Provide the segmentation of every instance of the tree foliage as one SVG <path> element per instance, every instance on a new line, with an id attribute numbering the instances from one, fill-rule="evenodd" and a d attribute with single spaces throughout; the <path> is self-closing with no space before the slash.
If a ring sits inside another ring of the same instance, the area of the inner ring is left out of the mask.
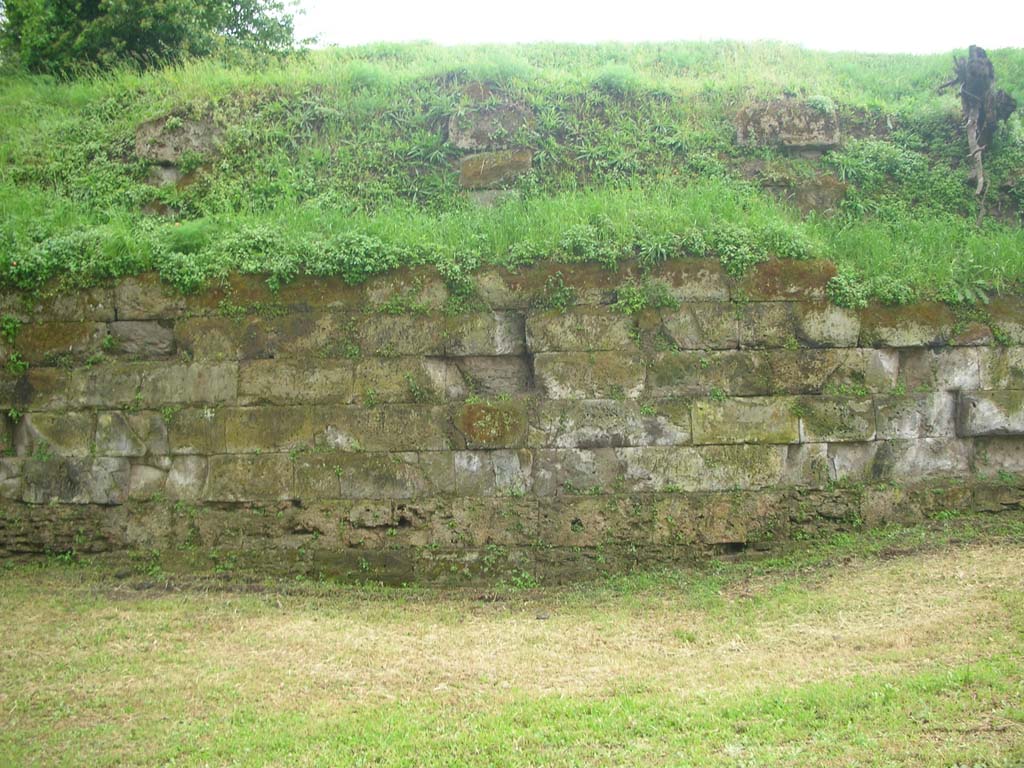
<path id="1" fill-rule="evenodd" d="M 291 50 L 294 44 L 294 17 L 284 0 L 0 0 L 0 48 L 5 64 L 31 72 L 67 75 L 92 67 L 105 68 L 128 61 L 144 67 L 177 61 L 187 57 L 220 54 L 279 54 Z"/>

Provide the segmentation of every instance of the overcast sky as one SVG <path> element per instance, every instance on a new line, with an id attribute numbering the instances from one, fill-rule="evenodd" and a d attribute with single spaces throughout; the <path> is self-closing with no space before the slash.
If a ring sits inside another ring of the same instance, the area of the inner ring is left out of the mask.
<path id="1" fill-rule="evenodd" d="M 443 44 L 492 43 L 544 41 L 572 42 L 698 40 L 726 39 L 787 41 L 816 49 L 922 53 L 948 51 L 974 43 L 990 48 L 1024 46 L 1024 1 L 990 0 L 983 3 L 938 1 L 918 2 L 867 0 L 832 2 L 825 0 L 765 0 L 758 2 L 663 0 L 598 0 L 563 2 L 559 0 L 452 1 L 362 0 L 347 3 L 340 0 L 299 0 L 304 13 L 298 20 L 299 37 L 317 36 L 322 44 L 351 45 L 379 41 L 429 40 Z"/>

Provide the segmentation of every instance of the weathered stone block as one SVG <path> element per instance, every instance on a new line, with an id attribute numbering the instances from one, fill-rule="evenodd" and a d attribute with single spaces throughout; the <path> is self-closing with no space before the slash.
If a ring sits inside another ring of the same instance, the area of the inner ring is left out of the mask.
<path id="1" fill-rule="evenodd" d="M 680 445 L 690 443 L 691 437 L 689 402 L 683 401 L 660 401 L 642 404 L 636 401 L 596 400 L 543 402 L 538 404 L 534 422 L 531 429 L 530 444 L 536 447 L 571 448 L 597 448 L 654 445 Z"/>
<path id="2" fill-rule="evenodd" d="M 609 448 L 591 449 L 543 449 L 534 451 L 533 493 L 537 496 L 588 494 L 605 493 L 614 488 L 623 491 L 627 489 L 624 483 L 624 465 L 613 449 Z"/>
<path id="3" fill-rule="evenodd" d="M 188 154 L 208 154 L 215 151 L 223 135 L 223 128 L 215 123 L 212 117 L 208 116 L 197 118 L 169 115 L 142 122 L 135 130 L 135 152 L 139 158 L 163 165 L 176 165 Z"/>
<path id="4" fill-rule="evenodd" d="M 824 394 L 860 397 L 873 392 L 888 392 L 896 385 L 899 368 L 899 354 L 894 350 L 837 349 L 833 350 L 773 350 L 766 358 L 771 370 L 771 392 L 781 394 Z"/>
<path id="5" fill-rule="evenodd" d="M 92 450 L 95 419 L 93 413 L 81 412 L 49 413 L 36 412 L 23 415 L 14 431 L 14 446 L 18 456 L 89 456 Z"/>
<path id="6" fill-rule="evenodd" d="M 101 286 L 89 288 L 77 288 L 70 292 L 55 292 L 59 287 L 52 289 L 44 288 L 42 293 L 36 296 L 18 292 L 0 293 L 0 314 L 11 316 L 25 323 L 46 321 L 77 322 L 90 321 L 105 322 L 115 319 L 113 293 L 112 288 Z"/>
<path id="7" fill-rule="evenodd" d="M 972 452 L 971 442 L 947 438 L 920 438 L 922 439 L 881 441 L 870 443 L 833 444 L 829 446 L 830 476 L 835 480 L 846 480 L 876 482 L 892 481 L 903 482 L 913 482 L 932 477 L 955 477 L 965 475 L 969 470 Z"/>
<path id="8" fill-rule="evenodd" d="M 1024 441 L 1018 437 L 987 437 L 975 439 L 975 464 L 978 474 L 985 477 L 997 477 L 1001 480 L 1005 480 L 1005 473 L 1020 475 L 1024 473 Z"/>
<path id="9" fill-rule="evenodd" d="M 44 322 L 27 324 L 19 328 L 16 347 L 24 359 L 31 364 L 53 365 L 61 361 L 65 356 L 78 359 L 99 351 L 106 334 L 106 324 L 91 322 Z"/>
<path id="10" fill-rule="evenodd" d="M 168 472 L 155 467 L 140 464 L 131 466 L 129 478 L 128 499 L 148 499 L 163 491 L 167 478 Z"/>
<path id="11" fill-rule="evenodd" d="M 654 527 L 655 506 L 624 497 L 577 497 L 562 497 L 555 502 L 549 501 L 539 505 L 539 538 L 546 546 L 561 547 L 587 547 L 642 546 L 651 544 Z"/>
<path id="12" fill-rule="evenodd" d="M 954 394 L 943 391 L 905 396 L 894 395 L 876 398 L 877 439 L 912 439 L 926 437 L 952 437 L 956 435 L 954 419 L 956 398 Z"/>
<path id="13" fill-rule="evenodd" d="M 445 328 L 445 354 L 451 356 L 483 356 L 520 355 L 524 353 L 526 347 L 525 334 L 525 320 L 520 313 L 503 311 L 453 316 L 447 320 Z"/>
<path id="14" fill-rule="evenodd" d="M 55 501 L 74 504 L 91 504 L 106 505 L 123 503 L 126 498 L 129 485 L 130 464 L 126 458 L 57 458 L 47 459 L 37 458 L 25 461 L 23 467 L 23 501 L 33 504 L 45 504 Z"/>
<path id="15" fill-rule="evenodd" d="M 966 389 L 972 388 L 989 390 L 1006 389 L 1024 389 L 1024 347 L 1010 347 L 1006 348 L 990 348 L 977 350 L 980 370 L 980 387 L 962 387 Z"/>
<path id="16" fill-rule="evenodd" d="M 969 392 L 961 391 L 957 401 L 957 434 L 964 437 L 1002 435 L 1024 435 L 1024 390 L 1004 390 L 987 392 L 973 391 Z"/>
<path id="17" fill-rule="evenodd" d="M 671 295 L 677 300 L 683 302 L 727 302 L 730 298 L 730 282 L 719 260 L 708 258 L 681 258 L 664 262 L 651 269 L 651 277 L 668 284 Z"/>
<path id="18" fill-rule="evenodd" d="M 275 317 L 248 316 L 235 318 L 219 317 L 197 317 L 180 320 L 175 324 L 174 333 L 178 347 L 198 361 L 253 360 L 283 357 L 335 356 L 330 354 L 336 341 L 344 336 L 346 329 L 345 318 L 314 313 L 298 313 Z"/>
<path id="19" fill-rule="evenodd" d="M 358 334 L 360 345 L 366 354 L 387 357 L 399 355 L 439 355 L 444 353 L 445 345 L 445 322 L 442 317 L 422 314 L 404 315 L 375 314 L 366 316 L 360 324 Z"/>
<path id="20" fill-rule="evenodd" d="M 813 443 L 822 442 L 866 441 L 875 439 L 876 427 L 874 405 L 871 399 L 845 397 L 811 396 L 801 398 L 793 403 L 792 411 L 800 416 L 800 441 Z"/>
<path id="21" fill-rule="evenodd" d="M 779 483 L 784 471 L 787 453 L 785 446 L 758 445 L 708 445 L 695 447 L 675 447 L 671 448 L 651 447 L 614 449 L 624 468 L 624 480 L 627 490 L 634 492 L 705 491 L 764 488 Z"/>
<path id="22" fill-rule="evenodd" d="M 738 282 L 735 292 L 753 301 L 791 301 L 799 299 L 825 299 L 828 283 L 837 273 L 836 267 L 832 262 L 822 259 L 808 260 L 774 259 L 753 266 Z"/>
<path id="23" fill-rule="evenodd" d="M 515 143 L 517 133 L 532 124 L 532 113 L 525 105 L 509 102 L 499 102 L 480 105 L 452 115 L 448 123 L 448 139 L 455 147 L 465 150 L 482 150 L 503 148 Z"/>
<path id="24" fill-rule="evenodd" d="M 304 454 L 295 459 L 297 492 L 301 498 L 344 499 L 401 499 L 450 494 L 455 490 L 453 454 L 448 452 L 426 452 L 422 453 L 328 453 Z"/>
<path id="25" fill-rule="evenodd" d="M 860 331 L 860 319 L 856 312 L 836 306 L 828 302 L 801 302 L 793 305 L 796 325 L 796 339 L 802 346 L 813 347 L 857 347 Z"/>
<path id="26" fill-rule="evenodd" d="M 493 497 L 489 498 L 456 498 L 439 505 L 429 522 L 429 545 L 443 548 L 489 547 L 492 560 L 498 553 L 495 548 L 532 546 L 537 541 L 538 529 L 538 505 L 536 499 L 524 498 Z M 482 563 L 485 568 L 493 568 L 499 564 Z"/>
<path id="27" fill-rule="evenodd" d="M 772 398 L 752 397 L 717 400 L 700 399 L 693 403 L 693 441 L 697 444 L 732 444 L 736 443 L 777 444 L 797 443 L 799 439 L 799 420 L 793 408 L 793 402 L 786 398 Z"/>
<path id="28" fill-rule="evenodd" d="M 644 390 L 645 372 L 643 363 L 639 356 L 613 352 L 595 352 L 591 353 L 541 353 L 534 356 L 534 369 L 537 383 L 550 399 L 605 399 L 638 398 Z"/>
<path id="29" fill-rule="evenodd" d="M 137 276 L 124 278 L 118 282 L 115 288 L 114 298 L 116 309 L 116 317 L 120 320 L 152 320 L 177 318 L 185 311 L 186 303 L 185 297 L 168 285 L 161 283 L 158 276 L 154 272 Z"/>
<path id="30" fill-rule="evenodd" d="M 160 413 L 151 412 L 129 413 L 118 411 L 99 412 L 97 419 L 95 447 L 98 455 L 125 457 L 140 457 L 149 454 L 163 455 L 169 452 L 169 446 L 166 421 Z"/>
<path id="31" fill-rule="evenodd" d="M 812 149 L 822 150 L 838 147 L 841 142 L 839 122 L 835 111 L 820 109 L 816 106 L 796 99 L 785 98 L 756 103 L 741 110 L 736 118 L 737 142 L 741 145 L 764 146 L 779 146 L 795 150 Z"/>
<path id="32" fill-rule="evenodd" d="M 446 392 L 449 398 L 461 398 L 470 393 L 485 396 L 499 396 L 526 393 L 531 389 L 533 381 L 533 372 L 527 358 L 515 356 L 473 356 L 456 359 L 446 364 L 452 366 L 449 370 L 449 374 L 454 370 L 454 376 L 449 375 Z"/>
<path id="33" fill-rule="evenodd" d="M 450 292 L 444 279 L 433 265 L 419 267 L 404 267 L 375 276 L 363 286 L 367 304 L 371 310 L 389 312 L 403 306 L 420 311 L 436 312 L 442 310 L 450 296 Z"/>
<path id="34" fill-rule="evenodd" d="M 358 362 L 355 368 L 353 394 L 355 401 L 369 407 L 377 403 L 438 401 L 451 397 L 465 397 L 466 387 L 458 367 L 451 361 L 442 359 L 415 357 L 398 358 L 369 358 Z"/>
<path id="35" fill-rule="evenodd" d="M 703 396 L 719 391 L 724 394 L 735 396 L 766 395 L 771 391 L 771 373 L 765 353 L 742 351 L 724 351 L 720 352 L 667 352 L 656 355 L 650 364 L 647 383 L 647 394 L 656 398 L 684 396 Z"/>
<path id="36" fill-rule="evenodd" d="M 478 189 L 501 186 L 514 180 L 531 169 L 533 153 L 528 149 L 512 149 L 471 155 L 463 158 L 460 163 L 460 184 L 463 189 Z"/>
<path id="37" fill-rule="evenodd" d="M 221 455 L 209 457 L 208 478 L 204 494 L 205 500 L 220 502 L 265 501 L 285 500 L 297 498 L 293 461 L 285 454 L 270 454 L 266 455 Z"/>
<path id="38" fill-rule="evenodd" d="M 137 358 L 157 358 L 172 355 L 175 351 L 173 330 L 155 321 L 119 321 L 109 324 L 109 331 L 114 343 L 113 351 L 119 354 Z"/>
<path id="39" fill-rule="evenodd" d="M 439 451 L 449 448 L 448 421 L 447 409 L 442 406 L 387 404 L 371 409 L 364 406 L 326 406 L 315 408 L 312 415 L 316 445 L 337 450 L 371 451 Z"/>
<path id="40" fill-rule="evenodd" d="M 453 411 L 452 421 L 458 439 L 457 446 L 473 449 L 488 448 L 519 448 L 525 445 L 528 433 L 527 400 L 508 400 L 492 402 L 468 402 L 455 407 Z"/>
<path id="41" fill-rule="evenodd" d="M 861 311 L 861 345 L 880 347 L 933 347 L 945 345 L 953 335 L 956 319 L 951 309 L 947 305 L 936 303 L 920 303 L 907 306 L 873 306 Z"/>
<path id="42" fill-rule="evenodd" d="M 492 450 L 490 451 L 457 451 L 453 453 L 456 493 L 461 496 L 520 496 L 531 490 L 533 457 L 529 450 Z"/>
<path id="43" fill-rule="evenodd" d="M 988 307 L 988 312 L 993 324 L 997 327 L 1005 339 L 1016 345 L 1024 345 L 1024 301 L 1018 296 L 999 296 L 992 300 Z"/>
<path id="44" fill-rule="evenodd" d="M 195 501 L 203 498 L 209 474 L 209 461 L 206 457 L 192 456 L 176 456 L 173 460 L 165 485 L 165 492 L 170 499 L 189 501 Z"/>
<path id="45" fill-rule="evenodd" d="M 161 407 L 174 404 L 214 404 L 235 401 L 238 389 L 238 363 L 196 364 L 160 364 L 143 369 L 137 397 L 138 404 L 142 407 Z"/>
<path id="46" fill-rule="evenodd" d="M 212 407 L 183 409 L 172 414 L 168 426 L 168 436 L 169 452 L 173 454 L 209 454 L 225 452 L 225 420 L 218 416 L 218 410 Z"/>
<path id="47" fill-rule="evenodd" d="M 901 380 L 909 391 L 945 391 L 963 389 L 979 389 L 981 385 L 981 357 L 988 351 L 970 348 L 947 348 L 931 350 L 905 350 L 900 353 Z"/>
<path id="48" fill-rule="evenodd" d="M 312 409 L 305 406 L 283 407 L 257 407 L 231 407 L 219 409 L 214 418 L 223 422 L 225 452 L 237 454 L 255 452 L 287 452 L 313 448 L 314 422 Z"/>
<path id="49" fill-rule="evenodd" d="M 631 318 L 600 307 L 579 307 L 566 311 L 551 311 L 530 315 L 526 322 L 527 347 L 531 352 L 588 351 L 628 351 L 636 348 L 636 335 Z"/>
<path id="50" fill-rule="evenodd" d="M 798 343 L 796 335 L 796 321 L 792 302 L 755 302 L 743 306 L 739 311 L 739 331 L 741 347 L 766 348 L 795 347 Z"/>
<path id="51" fill-rule="evenodd" d="M 285 405 L 299 403 L 317 404 L 330 403 L 348 403 L 354 400 L 356 392 L 354 385 L 355 364 L 347 361 L 300 361 L 256 360 L 239 364 L 239 400 L 247 404 L 269 403 Z"/>
<path id="52" fill-rule="evenodd" d="M 473 275 L 475 291 L 487 305 L 496 310 L 524 310 L 550 307 L 550 302 L 557 297 L 560 305 L 606 305 L 615 301 L 615 295 L 621 281 L 632 273 L 627 269 L 619 273 L 608 270 L 597 264 L 575 263 L 571 265 L 548 261 L 544 261 L 522 270 L 512 271 L 502 268 L 483 269 Z"/>
<path id="53" fill-rule="evenodd" d="M 705 350 L 736 349 L 739 344 L 739 324 L 736 307 L 724 302 L 699 302 L 684 304 L 677 310 L 665 312 L 662 317 L 662 326 L 664 333 L 676 348 L 682 350 Z"/>

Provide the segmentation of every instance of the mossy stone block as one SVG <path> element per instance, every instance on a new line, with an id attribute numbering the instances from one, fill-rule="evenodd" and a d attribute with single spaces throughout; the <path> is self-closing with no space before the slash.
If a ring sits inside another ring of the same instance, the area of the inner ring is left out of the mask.
<path id="1" fill-rule="evenodd" d="M 639 355 L 616 352 L 537 353 L 534 358 L 534 368 L 537 384 L 550 399 L 636 399 L 643 393 L 646 378 L 644 365 Z"/>
<path id="2" fill-rule="evenodd" d="M 692 413 L 693 423 L 693 440 L 695 444 L 732 444 L 741 443 L 764 444 L 784 444 L 799 442 L 799 421 L 790 399 L 778 397 L 751 397 L 747 398 L 730 398 L 723 400 L 701 399 L 694 401 Z"/>

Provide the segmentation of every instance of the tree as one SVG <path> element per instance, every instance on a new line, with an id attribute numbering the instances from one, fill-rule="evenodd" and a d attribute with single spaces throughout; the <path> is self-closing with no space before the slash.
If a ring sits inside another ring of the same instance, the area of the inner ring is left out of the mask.
<path id="1" fill-rule="evenodd" d="M 90 66 L 106 68 L 122 62 L 131 62 L 142 67 L 177 61 L 187 57 L 234 53 L 278 54 L 292 50 L 294 43 L 294 17 L 283 0 L 0 0 L 0 49 L 5 63 L 28 71 L 66 75 Z"/>

